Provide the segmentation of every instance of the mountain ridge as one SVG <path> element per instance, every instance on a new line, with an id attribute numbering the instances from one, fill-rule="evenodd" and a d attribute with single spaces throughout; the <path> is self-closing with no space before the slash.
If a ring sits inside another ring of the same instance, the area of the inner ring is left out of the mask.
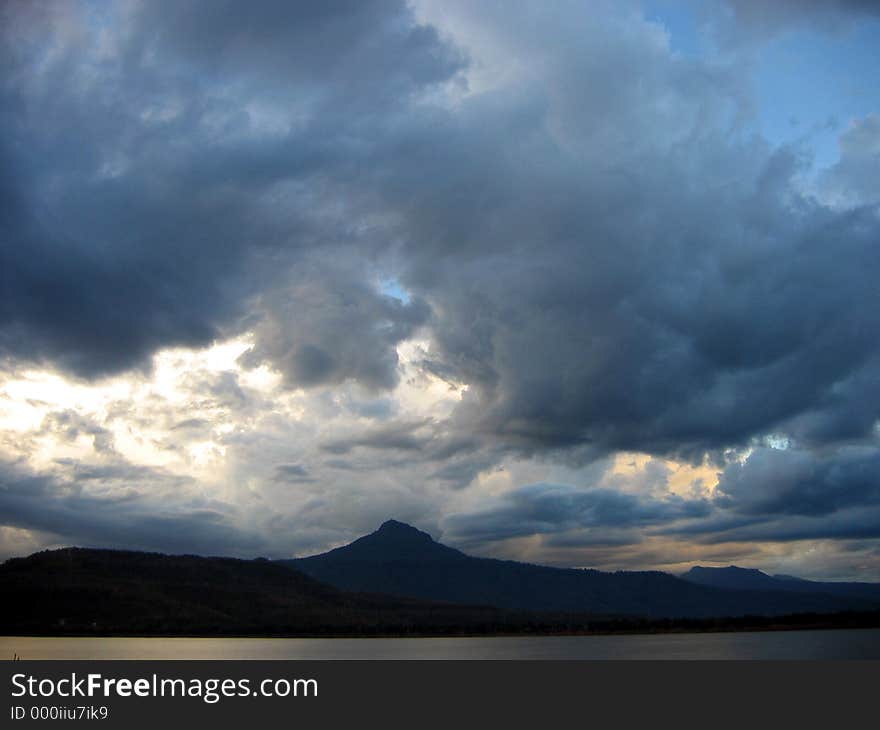
<path id="1" fill-rule="evenodd" d="M 0 622 L 8 634 L 20 635 L 145 635 L 150 636 L 307 635 L 428 635 L 567 634 L 588 632 L 854 626 L 880 623 L 880 603 L 801 593 L 739 591 L 700 586 L 660 572 L 618 573 L 546 567 L 467 556 L 406 525 L 390 526 L 378 537 L 352 543 L 364 561 L 342 561 L 374 576 L 377 561 L 382 578 L 397 580 L 402 587 L 415 575 L 425 578 L 424 588 L 439 576 L 462 590 L 464 599 L 492 597 L 497 604 L 521 602 L 522 597 L 549 595 L 554 599 L 539 609 L 508 609 L 473 600 L 423 599 L 368 590 L 348 592 L 276 561 L 77 548 L 44 551 L 0 563 Z M 430 550 L 435 560 L 426 562 L 419 551 L 396 554 L 396 560 L 374 560 L 368 553 L 391 543 Z M 474 575 L 481 580 L 482 593 L 467 593 Z"/>
<path id="2" fill-rule="evenodd" d="M 414 630 L 439 633 L 494 630 L 525 621 L 488 606 L 468 606 L 370 594 L 347 593 L 264 558 L 252 560 L 82 548 L 67 548 L 37 552 L 27 557 L 11 558 L 0 565 L 0 624 L 6 632 L 19 634 L 226 635 L 298 634 L 296 635 L 406 633 Z"/>
<path id="3" fill-rule="evenodd" d="M 610 573 L 589 569 L 561 568 L 471 556 L 435 541 L 428 534 L 396 520 L 388 520 L 374 532 L 320 555 L 276 561 L 343 590 L 373 592 L 429 600 L 488 605 L 508 610 L 533 611 L 559 611 L 656 617 L 706 617 L 710 616 L 771 615 L 814 611 L 867 610 L 880 607 L 880 594 L 876 600 L 850 595 L 829 595 L 821 592 L 781 590 L 739 590 L 705 585 L 658 571 L 621 571 Z"/>
<path id="4" fill-rule="evenodd" d="M 770 590 L 797 593 L 818 593 L 844 597 L 860 598 L 880 602 L 880 583 L 835 581 L 815 581 L 788 575 L 770 575 L 758 569 L 730 565 L 726 567 L 717 567 L 695 566 L 680 576 L 682 579 L 702 585 L 735 590 Z"/>

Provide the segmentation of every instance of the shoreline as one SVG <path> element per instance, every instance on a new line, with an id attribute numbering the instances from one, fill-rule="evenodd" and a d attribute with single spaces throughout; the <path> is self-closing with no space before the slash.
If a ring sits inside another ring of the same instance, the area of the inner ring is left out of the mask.
<path id="1" fill-rule="evenodd" d="M 867 623 L 845 624 L 800 624 L 760 626 L 684 627 L 664 629 L 637 629 L 542 632 L 468 632 L 456 633 L 418 632 L 408 633 L 390 632 L 370 634 L 359 633 L 251 634 L 242 633 L 230 634 L 155 634 L 115 633 L 111 634 L 85 633 L 73 634 L 39 633 L 2 635 L 0 639 L 26 638 L 31 639 L 180 639 L 229 640 L 352 639 L 460 639 L 491 638 L 563 638 L 597 636 L 701 635 L 706 634 L 763 633 L 812 631 L 880 629 L 880 621 Z"/>

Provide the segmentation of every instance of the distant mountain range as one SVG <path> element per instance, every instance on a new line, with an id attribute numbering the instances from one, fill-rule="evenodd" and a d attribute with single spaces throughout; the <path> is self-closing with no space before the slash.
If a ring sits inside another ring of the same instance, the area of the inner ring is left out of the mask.
<path id="1" fill-rule="evenodd" d="M 805 594 L 821 593 L 841 597 L 856 598 L 880 602 L 880 584 L 864 582 L 837 582 L 813 581 L 786 575 L 769 575 L 759 570 L 731 566 L 724 568 L 714 568 L 697 566 L 680 576 L 685 580 L 702 585 L 726 589 L 743 590 L 782 591 Z"/>
<path id="2" fill-rule="evenodd" d="M 549 567 L 510 561 L 473 557 L 434 541 L 427 533 L 391 519 L 373 533 L 324 554 L 279 562 L 342 590 L 374 592 L 428 600 L 488 605 L 510 610 L 567 612 L 654 617 L 697 617 L 789 614 L 793 613 L 880 609 L 880 585 L 864 591 L 842 589 L 850 584 L 805 583 L 811 587 L 800 591 L 801 582 L 767 577 L 767 583 L 757 579 L 737 585 L 704 578 L 711 569 L 695 569 L 682 578 L 660 572 L 607 572 Z M 839 587 L 828 591 L 828 585 Z"/>
<path id="3" fill-rule="evenodd" d="M 559 568 L 473 557 L 434 541 L 428 534 L 391 519 L 373 533 L 327 553 L 297 560 L 270 561 L 74 548 L 39 552 L 25 558 L 13 558 L 0 565 L 0 626 L 7 635 L 360 635 L 554 633 L 808 626 L 880 625 L 880 584 L 810 582 L 738 568 L 695 568 L 680 578 L 661 572 L 608 572 Z"/>

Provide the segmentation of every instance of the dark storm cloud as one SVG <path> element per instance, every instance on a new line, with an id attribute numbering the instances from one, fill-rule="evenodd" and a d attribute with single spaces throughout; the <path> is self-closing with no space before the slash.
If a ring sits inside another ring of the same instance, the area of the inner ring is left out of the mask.
<path id="1" fill-rule="evenodd" d="M 341 232 L 314 230 L 319 182 L 267 201 L 267 186 L 300 182 L 354 164 L 373 115 L 390 112 L 410 95 L 456 73 L 462 61 L 430 28 L 417 27 L 403 2 L 357 3 L 345 7 L 316 3 L 207 4 L 145 3 L 129 16 L 121 6 L 107 6 L 88 19 L 73 6 L 7 5 L 4 10 L 3 75 L 0 121 L 0 224 L 5 232 L 0 251 L 0 353 L 52 364 L 88 377 L 145 365 L 154 350 L 169 345 L 200 346 L 210 342 L 247 312 L 246 300 L 280 276 L 290 282 L 295 251 L 345 238 Z M 372 347 L 361 365 L 346 369 L 334 347 L 305 342 L 279 366 L 308 385 L 351 375 L 382 387 L 394 382 L 392 346 L 400 323 L 424 317 L 424 307 L 415 303 L 399 316 L 386 305 L 371 322 L 364 313 L 344 333 L 358 332 L 364 324 L 381 332 L 388 322 L 394 332 Z M 263 117 L 283 119 L 281 133 L 261 134 Z M 94 33 L 96 26 L 109 32 L 111 50 L 105 57 Z"/>
<path id="2" fill-rule="evenodd" d="M 397 103 L 401 96 L 445 79 L 462 67 L 463 59 L 453 48 L 441 44 L 435 28 L 417 25 L 403 0 L 343 0 L 330 3 L 314 0 L 292 3 L 281 0 L 264 0 L 257 4 L 243 4 L 234 0 L 201 0 L 185 3 L 162 0 L 144 4 L 138 19 L 139 43 L 156 45 L 181 56 L 202 70 L 233 77 L 244 75 L 251 84 L 255 76 L 259 84 L 300 85 L 322 102 L 328 98 L 347 106 L 355 101 L 374 107 L 379 103 Z"/>
<path id="3" fill-rule="evenodd" d="M 829 453 L 817 453 L 796 449 L 756 449 L 743 464 L 732 464 L 724 470 L 718 485 L 720 503 L 737 512 L 753 515 L 784 514 L 815 516 L 825 515 L 854 506 L 880 506 L 880 450 L 868 447 L 848 447 Z"/>
<path id="4" fill-rule="evenodd" d="M 799 448 L 755 448 L 744 462 L 731 462 L 722 473 L 712 501 L 713 512 L 702 519 L 672 526 L 655 526 L 649 532 L 655 535 L 686 537 L 702 543 L 839 539 L 874 539 L 880 535 L 880 453 L 875 446 L 860 445 L 814 450 Z"/>
<path id="5" fill-rule="evenodd" d="M 488 510 L 450 516 L 443 522 L 444 534 L 455 540 L 489 542 L 539 534 L 545 535 L 592 527 L 599 534 L 606 528 L 642 527 L 681 519 L 706 517 L 711 508 L 707 500 L 689 500 L 672 496 L 662 500 L 600 488 L 579 489 L 569 486 L 536 484 L 514 490 L 499 500 L 500 504 Z"/>
<path id="6" fill-rule="evenodd" d="M 36 147 L 17 178 L 3 183 L 13 239 L 3 248 L 6 282 L 0 342 L 8 353 L 53 360 L 84 374 L 136 365 L 161 344 L 205 344 L 224 327 L 250 327 L 257 342 L 242 362 L 278 367 L 290 387 L 332 385 L 351 380 L 378 391 L 398 383 L 397 344 L 421 330 L 433 340 L 429 369 L 472 386 L 452 422 L 465 434 L 480 434 L 524 453 L 575 448 L 592 455 L 623 448 L 698 458 L 800 419 L 804 438 L 821 441 L 831 429 L 858 437 L 871 431 L 872 366 L 880 342 L 873 271 L 880 267 L 875 210 L 831 211 L 796 189 L 801 162 L 791 149 L 774 150 L 724 129 L 744 111 L 742 83 L 731 70 L 669 55 L 650 25 L 636 23 L 619 45 L 595 47 L 588 40 L 607 35 L 607 21 L 580 11 L 574 27 L 539 14 L 529 32 L 502 13 L 489 16 L 502 38 L 553 71 L 550 77 L 463 101 L 455 111 L 406 101 L 409 95 L 455 75 L 461 58 L 397 3 L 356 4 L 347 12 L 323 5 L 269 4 L 246 16 L 238 5 L 148 4 L 132 17 L 120 77 L 94 99 L 107 118 L 98 125 L 78 101 L 66 144 L 26 128 L 25 101 L 63 117 L 74 102 L 64 67 L 53 68 L 52 96 L 13 83 L 4 123 Z M 261 133 L 259 112 L 242 111 L 280 83 L 286 90 L 272 112 L 284 120 L 282 134 Z M 382 252 L 392 254 L 409 301 L 381 294 L 375 282 Z M 154 128 L 140 119 L 156 106 L 156 89 L 180 93 L 185 110 Z M 24 216 L 49 171 L 55 175 L 49 217 Z M 121 173 L 95 179 L 96 168 L 113 163 L 111 151 L 122 155 Z M 236 112 L 216 87 L 220 78 L 241 97 Z M 359 105 L 357 115 L 337 111 L 347 103 Z M 372 90 L 352 100 L 351 85 Z"/>
<path id="7" fill-rule="evenodd" d="M 540 15 L 528 34 L 505 18 L 488 13 L 502 37 L 554 72 L 533 86 L 525 79 L 515 94 L 500 92 L 465 101 L 455 115 L 435 113 L 426 126 L 415 117 L 393 137 L 377 139 L 377 167 L 371 172 L 387 206 L 403 215 L 403 285 L 424 298 L 432 310 L 430 371 L 472 386 L 453 421 L 464 431 L 489 434 L 522 453 L 583 448 L 589 456 L 617 449 L 634 449 L 698 459 L 772 429 L 790 427 L 801 416 L 801 438 L 821 442 L 836 430 L 850 438 L 867 437 L 878 414 L 870 405 L 880 330 L 873 272 L 880 266 L 876 243 L 880 225 L 875 209 L 830 210 L 797 188 L 805 161 L 791 148 L 773 149 L 724 126 L 745 111 L 739 82 L 724 70 L 670 56 L 658 47 L 646 28 L 597 53 L 588 40 L 606 31 L 584 14 L 573 32 Z"/>
<path id="8" fill-rule="evenodd" d="M 784 153 L 768 156 L 748 147 L 738 150 L 755 167 L 743 169 L 730 147 L 697 174 L 704 186 L 669 185 L 695 174 L 688 166 L 709 164 L 699 144 L 643 160 L 632 174 L 568 180 L 568 190 L 537 195 L 545 186 L 527 169 L 504 172 L 505 185 L 518 178 L 534 192 L 521 212 L 487 202 L 466 222 L 460 209 L 452 231 L 437 228 L 428 239 L 453 246 L 460 228 L 471 231 L 473 245 L 456 257 L 443 250 L 416 251 L 407 284 L 422 292 L 439 316 L 432 323 L 436 360 L 449 376 L 473 386 L 457 414 L 464 427 L 491 433 L 523 452 L 584 446 L 595 450 L 632 449 L 690 457 L 740 443 L 810 412 L 815 428 L 804 437 L 823 438 L 820 420 L 855 437 L 868 435 L 878 413 L 870 406 L 877 379 L 869 376 L 877 357 L 880 327 L 873 274 L 880 265 L 876 244 L 880 223 L 874 209 L 834 212 L 800 195 L 789 181 L 797 167 Z M 504 256 L 495 251 L 508 243 L 512 249 Z M 495 236 L 498 220 L 506 221 L 499 237 Z M 521 237 L 511 238 L 509 228 L 519 228 Z M 549 222 L 537 231 L 532 220 Z"/>
<path id="9" fill-rule="evenodd" d="M 789 542 L 807 540 L 874 540 L 880 537 L 880 507 L 870 506 L 842 510 L 833 514 L 814 517 L 795 515 L 780 517 L 771 516 L 712 520 L 702 523 L 658 529 L 652 534 L 682 537 L 704 544 L 763 542 Z"/>
<path id="10" fill-rule="evenodd" d="M 0 356 L 51 364 L 87 378 L 145 365 L 158 347 L 203 345 L 222 335 L 251 331 L 256 343 L 240 362 L 280 370 L 287 388 L 319 388 L 354 382 L 375 396 L 400 382 L 397 345 L 416 336 L 431 341 L 422 368 L 466 390 L 447 423 L 415 422 L 381 406 L 370 416 L 382 424 L 327 436 L 318 447 L 366 470 L 410 462 L 446 485 L 462 486 L 509 454 L 582 462 L 622 449 L 725 464 L 725 449 L 746 447 L 771 434 L 792 436 L 799 448 L 783 456 L 757 452 L 741 467 L 727 466 L 716 508 L 754 521 L 735 529 L 760 531 L 770 516 L 839 515 L 876 499 L 876 457 L 859 449 L 876 442 L 880 324 L 876 273 L 880 268 L 880 218 L 873 193 L 877 120 L 870 116 L 844 133 L 841 162 L 818 185 L 835 200 L 805 192 L 800 181 L 810 164 L 796 148 L 776 148 L 752 133 L 753 109 L 742 67 L 671 53 L 662 29 L 618 4 L 559 3 L 559 12 L 539 12 L 537 4 L 466 5 L 502 80 L 484 91 L 458 96 L 466 57 L 399 2 L 303 3 L 149 2 L 129 13 L 115 5 L 86 20 L 70 6 L 8 5 L 5 12 L 0 101 Z M 643 498 L 606 490 L 540 486 L 514 492 L 489 511 L 449 518 L 453 533 L 486 540 L 567 530 L 655 526 L 689 517 L 709 525 L 705 501 Z M 67 513 L 81 534 L 118 534 L 54 483 L 29 482 L 53 507 L 41 518 L 22 488 L 4 493 L 20 524 L 53 532 Z M 759 12 L 756 2 L 733 2 L 738 22 L 764 34 L 795 20 L 792 2 Z M 254 399 L 229 372 L 206 379 L 200 394 L 230 409 L 255 408 Z M 203 537 L 225 535 L 226 521 L 187 507 Z M 61 433 L 97 433 L 58 418 L 45 424 Z M 389 275 L 407 292 L 403 299 L 381 292 Z M 123 514 L 150 541 L 153 527 Z M 827 11 L 810 2 L 805 13 L 820 20 Z"/>

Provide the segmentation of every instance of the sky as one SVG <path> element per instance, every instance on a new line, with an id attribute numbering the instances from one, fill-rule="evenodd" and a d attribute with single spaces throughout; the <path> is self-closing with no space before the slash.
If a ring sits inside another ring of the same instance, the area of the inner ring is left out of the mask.
<path id="1" fill-rule="evenodd" d="M 346 543 L 394 517 L 472 554 L 564 566 L 682 571 L 694 565 L 739 565 L 811 578 L 880 580 L 880 6 L 869 0 L 675 0 L 616 1 L 428 0 L 35 2 L 0 5 L 0 559 L 66 545 L 273 558 L 312 554 Z"/>

